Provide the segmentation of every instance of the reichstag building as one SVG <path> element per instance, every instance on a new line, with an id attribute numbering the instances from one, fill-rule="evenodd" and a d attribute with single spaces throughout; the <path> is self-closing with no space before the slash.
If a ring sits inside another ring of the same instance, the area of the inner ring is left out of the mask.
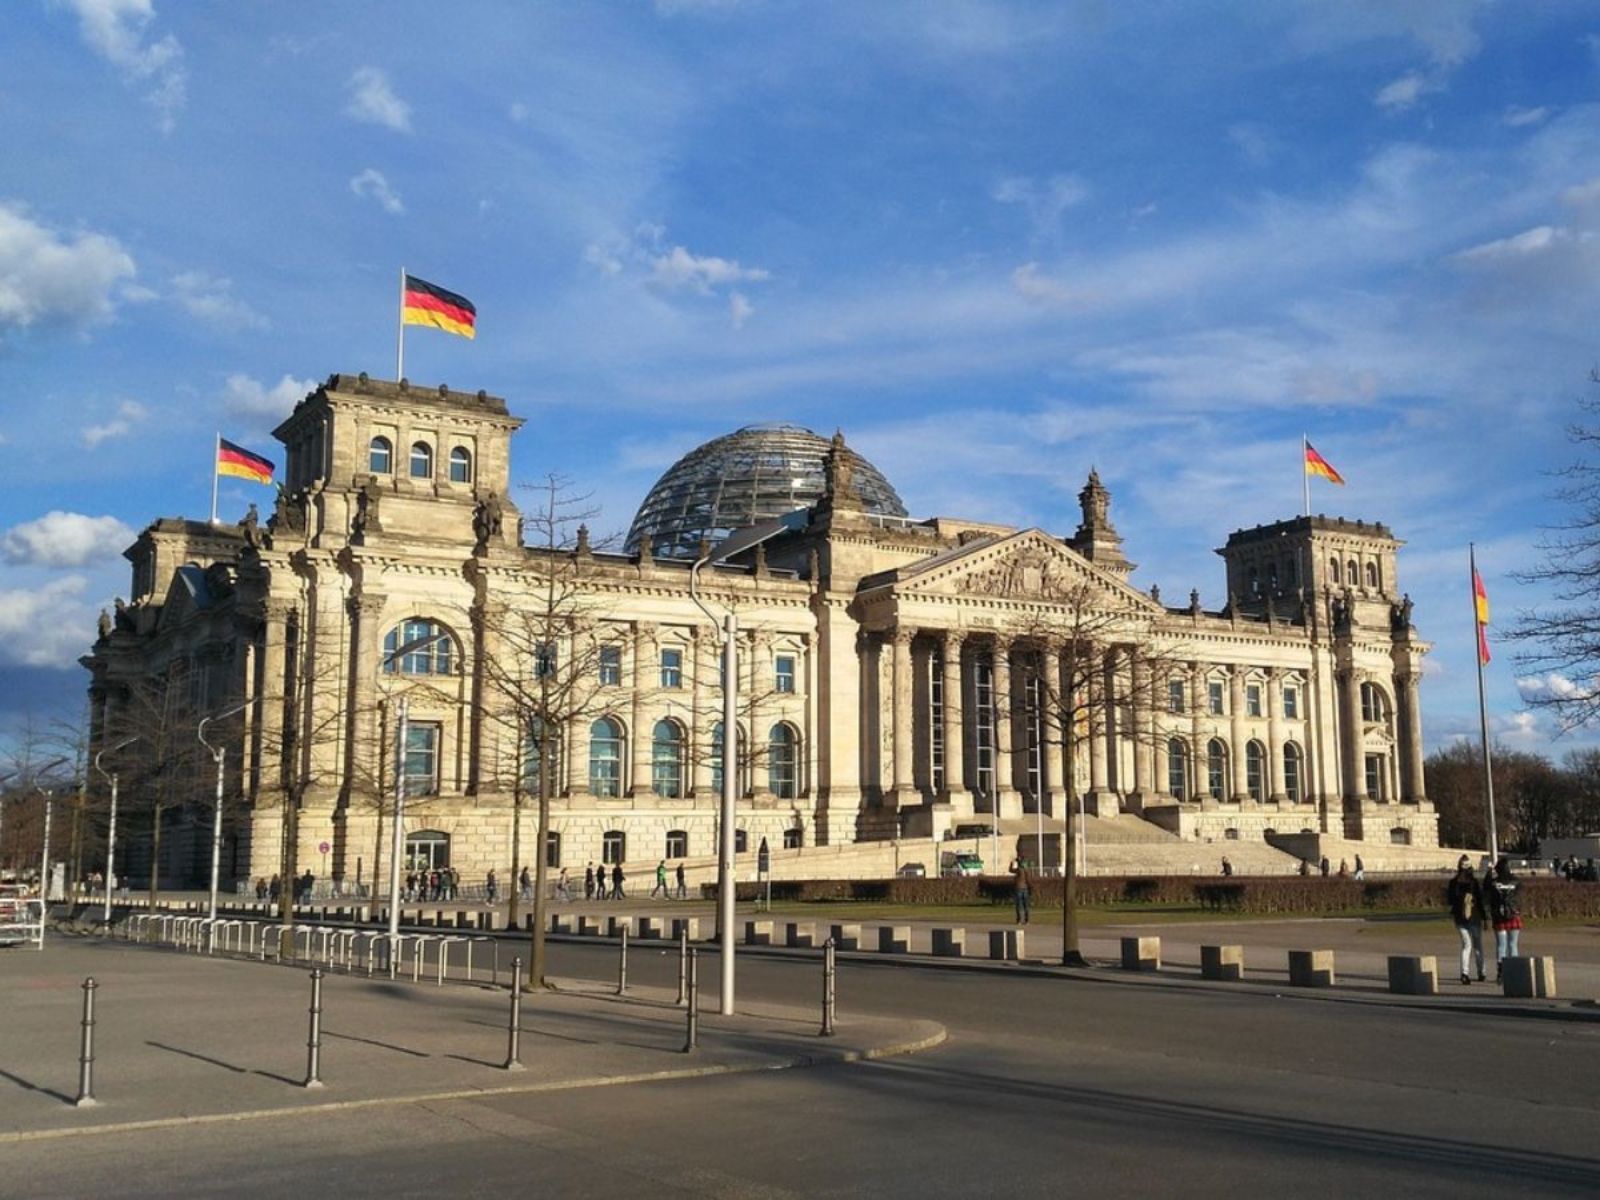
<path id="1" fill-rule="evenodd" d="M 1106 489 L 1092 471 L 1081 493 L 1081 524 L 1068 534 L 909 514 L 889 480 L 844 442 L 792 426 L 753 426 L 709 441 L 672 466 L 644 499 L 622 546 L 591 546 L 587 530 L 551 530 L 543 493 L 510 487 L 511 443 L 522 422 L 495 396 L 336 374 L 302 400 L 275 432 L 287 454 L 275 510 L 233 526 L 164 517 L 128 548 L 133 584 L 88 654 L 94 750 L 122 744 L 131 823 L 161 798 L 172 826 L 160 855 L 163 882 L 188 883 L 210 871 L 203 835 L 216 776 L 211 756 L 179 754 L 208 714 L 224 754 L 225 876 L 262 879 L 278 871 L 286 828 L 295 829 L 299 868 L 351 885 L 385 878 L 397 771 L 404 775 L 408 864 L 455 866 L 469 880 L 531 860 L 540 787 L 552 797 L 547 863 L 581 873 L 587 862 L 625 862 L 641 884 L 660 858 L 687 860 L 697 878 L 712 861 L 724 759 L 719 613 L 738 616 L 738 845 L 788 851 L 924 838 L 991 821 L 1008 835 L 1059 824 L 1068 798 L 1098 818 L 1151 823 L 1184 839 L 1260 841 L 1277 833 L 1315 832 L 1377 845 L 1437 846 L 1437 818 L 1423 791 L 1419 640 L 1396 575 L 1399 542 L 1383 524 L 1317 516 L 1285 519 L 1226 537 L 1224 605 L 1206 609 L 1195 592 L 1179 606 L 1133 586 Z M 692 569 L 730 531 L 781 517 L 783 529 L 751 550 Z M 147 838 L 118 869 L 137 877 L 149 870 Z M 403 748 L 395 746 L 401 700 L 407 716 Z"/>

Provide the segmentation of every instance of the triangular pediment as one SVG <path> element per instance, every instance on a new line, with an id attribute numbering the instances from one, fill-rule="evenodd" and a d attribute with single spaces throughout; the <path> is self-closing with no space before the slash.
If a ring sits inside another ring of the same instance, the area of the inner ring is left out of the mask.
<path id="1" fill-rule="evenodd" d="M 890 586 L 897 595 L 956 596 L 1037 604 L 1067 603 L 1161 612 L 1161 606 L 1119 578 L 1101 569 L 1045 531 L 1035 528 L 962 546 L 897 571 Z"/>

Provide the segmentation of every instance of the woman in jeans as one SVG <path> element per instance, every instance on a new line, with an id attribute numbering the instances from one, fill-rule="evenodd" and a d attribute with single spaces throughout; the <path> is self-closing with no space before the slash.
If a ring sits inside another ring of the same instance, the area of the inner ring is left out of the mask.
<path id="1" fill-rule="evenodd" d="M 1515 957 L 1519 954 L 1519 936 L 1523 925 L 1518 907 L 1516 894 L 1519 886 L 1506 857 L 1501 856 L 1485 884 L 1485 892 L 1495 933 L 1497 968 L 1497 982 L 1502 978 L 1504 961 L 1508 956 Z"/>

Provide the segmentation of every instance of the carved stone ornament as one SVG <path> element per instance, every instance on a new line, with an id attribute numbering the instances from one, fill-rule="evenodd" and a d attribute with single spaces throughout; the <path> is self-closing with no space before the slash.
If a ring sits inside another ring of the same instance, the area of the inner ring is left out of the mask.
<path id="1" fill-rule="evenodd" d="M 1014 598 L 1035 598 L 1059 594 L 1072 582 L 1058 560 L 1038 548 L 1014 553 L 985 570 L 968 575 L 962 582 L 963 590 L 972 594 Z"/>

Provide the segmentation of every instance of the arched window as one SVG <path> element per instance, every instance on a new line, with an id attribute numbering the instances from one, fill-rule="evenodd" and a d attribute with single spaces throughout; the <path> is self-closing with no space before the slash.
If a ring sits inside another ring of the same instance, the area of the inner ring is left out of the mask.
<path id="1" fill-rule="evenodd" d="M 779 722 L 772 727 L 769 733 L 768 784 L 770 793 L 779 798 L 792 800 L 797 794 L 797 738 L 795 732 L 788 724 Z"/>
<path id="2" fill-rule="evenodd" d="M 666 834 L 665 847 L 665 857 L 670 859 L 683 858 L 687 857 L 689 853 L 689 841 L 687 832 L 683 830 L 671 830 Z"/>
<path id="3" fill-rule="evenodd" d="M 614 798 L 620 797 L 624 746 L 623 728 L 615 718 L 602 717 L 591 725 L 589 774 L 590 790 L 595 797 Z"/>
<path id="4" fill-rule="evenodd" d="M 1283 749 L 1284 788 L 1286 798 L 1292 803 L 1300 803 L 1302 799 L 1303 756 L 1300 748 L 1295 742 L 1286 742 Z"/>
<path id="5" fill-rule="evenodd" d="M 449 461 L 449 478 L 452 483 L 470 483 L 472 479 L 472 463 L 470 451 L 463 447 L 457 446 L 451 450 Z"/>
<path id="6" fill-rule="evenodd" d="M 602 863 L 608 865 L 618 865 L 626 862 L 626 835 L 623 831 L 611 830 L 603 833 L 602 848 Z"/>
<path id="7" fill-rule="evenodd" d="M 1250 799 L 1260 803 L 1264 798 L 1264 775 L 1265 753 L 1261 743 L 1253 739 L 1246 745 L 1246 777 L 1247 791 Z"/>
<path id="8" fill-rule="evenodd" d="M 417 442 L 412 446 L 410 454 L 410 476 L 417 478 L 431 478 L 433 473 L 433 457 L 431 447 L 423 442 Z"/>
<path id="9" fill-rule="evenodd" d="M 1333 585 L 1338 585 L 1342 582 L 1340 561 L 1335 557 L 1331 557 L 1329 561 L 1329 582 Z"/>
<path id="10" fill-rule="evenodd" d="M 712 790 L 714 795 L 721 796 L 723 786 L 723 724 L 719 721 L 712 728 L 710 752 L 709 758 Z M 737 760 L 743 748 L 743 730 L 739 728 L 735 768 L 742 774 L 742 764 Z M 736 791 L 743 792 L 741 776 L 736 775 L 735 783 Z"/>
<path id="11" fill-rule="evenodd" d="M 1360 577 L 1358 565 L 1355 559 L 1351 558 L 1346 562 L 1346 580 L 1351 587 L 1359 586 L 1360 582 Z"/>
<path id="12" fill-rule="evenodd" d="M 450 862 L 450 835 L 441 831 L 423 830 L 407 835 L 405 841 L 405 862 L 408 870 L 431 870 L 448 866 Z"/>
<path id="13" fill-rule="evenodd" d="M 1369 561 L 1366 566 L 1366 584 L 1368 589 L 1376 591 L 1379 587 L 1379 575 L 1377 565 Z"/>
<path id="14" fill-rule="evenodd" d="M 1188 747 L 1181 738 L 1170 738 L 1167 744 L 1168 793 L 1180 801 L 1187 798 L 1188 760 Z"/>
<path id="15" fill-rule="evenodd" d="M 796 828 L 790 828 L 783 831 L 782 840 L 782 845 L 784 849 L 790 850 L 803 848 L 804 838 L 803 830 Z"/>
<path id="16" fill-rule="evenodd" d="M 536 716 L 530 719 L 525 739 L 523 780 L 525 791 L 533 795 L 539 795 L 541 785 L 543 761 L 544 720 Z M 553 727 L 550 733 L 550 760 L 551 774 L 549 782 L 550 794 L 558 793 L 560 780 L 560 749 L 559 734 Z"/>
<path id="17" fill-rule="evenodd" d="M 422 675 L 447 675 L 453 673 L 455 662 L 454 639 L 441 624 L 426 618 L 416 618 L 403 621 L 388 632 L 384 640 L 383 672 L 387 674 Z"/>
<path id="18" fill-rule="evenodd" d="M 655 795 L 666 798 L 680 798 L 683 794 L 683 763 L 684 737 L 680 726 L 674 721 L 663 719 L 656 723 L 653 730 L 652 747 L 652 790 Z"/>
<path id="19" fill-rule="evenodd" d="M 1361 686 L 1361 705 L 1363 722 L 1384 723 L 1388 717 L 1388 705 L 1386 696 L 1378 686 L 1370 682 L 1364 682 Z"/>
<path id="20" fill-rule="evenodd" d="M 378 436 L 371 439 L 369 447 L 369 470 L 375 474 L 389 474 L 392 470 L 392 445 L 386 437 Z"/>
<path id="21" fill-rule="evenodd" d="M 1228 794 L 1228 749 L 1226 743 L 1217 738 L 1212 738 L 1207 745 L 1207 789 L 1212 799 L 1219 801 L 1226 799 Z"/>

